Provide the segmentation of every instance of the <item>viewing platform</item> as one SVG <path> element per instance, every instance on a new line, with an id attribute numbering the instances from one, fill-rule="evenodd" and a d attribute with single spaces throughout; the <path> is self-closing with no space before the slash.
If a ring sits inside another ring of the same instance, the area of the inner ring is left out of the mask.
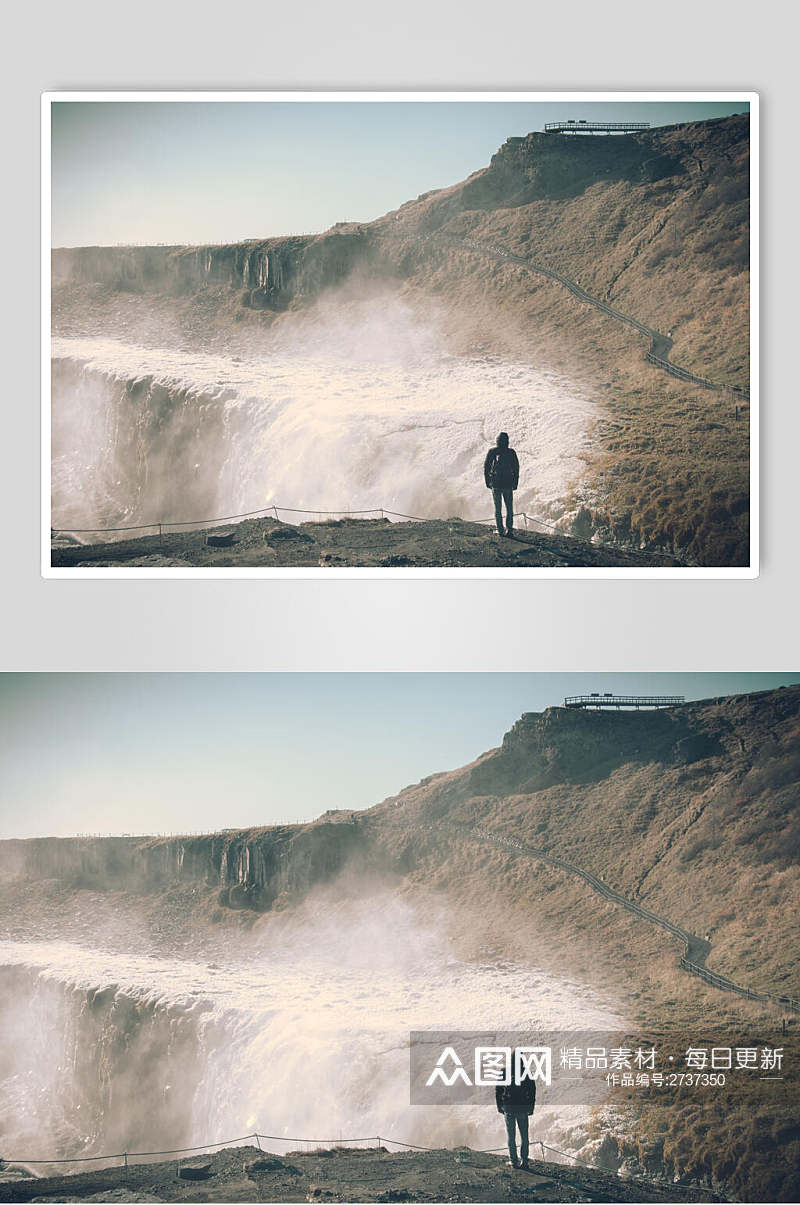
<path id="1" fill-rule="evenodd" d="M 564 707 L 574 709 L 606 708 L 619 709 L 655 709 L 675 706 L 685 704 L 685 696 L 646 696 L 624 695 L 617 696 L 611 693 L 597 693 L 585 695 L 569 696 L 564 699 Z"/>
<path id="2" fill-rule="evenodd" d="M 650 122 L 593 122 L 585 120 L 570 120 L 566 121 L 546 123 L 543 130 L 547 133 L 584 134 L 605 133 L 618 134 L 636 132 L 650 128 Z"/>

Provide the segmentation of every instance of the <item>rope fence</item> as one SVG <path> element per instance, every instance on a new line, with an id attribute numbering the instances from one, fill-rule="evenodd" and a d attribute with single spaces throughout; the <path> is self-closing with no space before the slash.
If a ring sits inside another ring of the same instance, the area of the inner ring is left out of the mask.
<path id="1" fill-rule="evenodd" d="M 128 1159 L 204 1153 L 252 1141 L 261 1149 L 261 1141 L 307 1143 L 326 1148 L 355 1144 L 375 1143 L 378 1148 L 388 1144 L 411 1150 L 434 1152 L 449 1148 L 425 1146 L 391 1138 L 385 1135 L 374 1135 L 363 1137 L 316 1138 L 266 1134 L 254 1132 L 246 1135 L 227 1140 L 195 1146 L 155 1151 L 130 1151 L 88 1156 L 78 1156 L 67 1158 L 34 1159 L 5 1157 L 0 1158 L 0 1164 L 43 1166 L 98 1162 L 121 1161 L 128 1168 Z M 543 1160 L 545 1150 L 579 1162 L 578 1156 L 551 1146 L 539 1140 L 532 1140 L 531 1145 L 541 1147 Z M 506 1145 L 490 1148 L 458 1147 L 476 1154 L 493 1154 L 506 1151 Z"/>
<path id="2" fill-rule="evenodd" d="M 339 509 L 335 510 L 292 508 L 271 504 L 254 511 L 199 520 L 161 520 L 134 525 L 81 528 L 73 527 L 51 527 L 51 535 L 68 534 L 85 534 L 149 530 L 158 529 L 160 535 L 169 528 L 201 528 L 215 524 L 268 515 L 272 513 L 277 521 L 279 513 L 306 515 L 347 517 L 369 515 L 399 518 L 417 522 L 449 521 L 436 517 L 423 517 L 394 511 L 385 507 L 376 507 L 357 510 Z M 516 512 L 514 518 L 538 524 L 566 538 L 579 539 L 536 516 L 529 515 L 525 512 Z M 482 525 L 493 525 L 496 520 L 492 517 L 484 519 L 469 519 L 460 521 Z"/>
<path id="3" fill-rule="evenodd" d="M 303 1142 L 323 1147 L 339 1147 L 352 1143 L 375 1143 L 379 1151 L 387 1144 L 408 1150 L 435 1153 L 445 1150 L 466 1151 L 472 1154 L 499 1154 L 507 1151 L 507 1145 L 490 1148 L 474 1148 L 463 1146 L 455 1148 L 430 1147 L 398 1140 L 382 1135 L 357 1138 L 319 1139 L 268 1135 L 255 1132 L 238 1138 L 199 1146 L 163 1151 L 125 1152 L 108 1155 L 42 1160 L 16 1159 L 0 1159 L 0 1168 L 3 1164 L 42 1165 L 55 1165 L 120 1160 L 126 1172 L 129 1168 L 128 1159 L 168 1155 L 192 1154 L 213 1151 L 245 1142 L 255 1141 L 259 1150 L 263 1150 L 260 1141 Z M 540 1147 L 542 1162 L 546 1162 L 545 1151 L 589 1168 L 593 1167 L 577 1155 L 554 1147 L 539 1140 L 531 1139 L 530 1147 Z M 653 1183 L 649 1178 L 627 1174 L 622 1178 L 618 1170 L 615 1175 L 627 1182 L 642 1183 Z M 611 1169 L 599 1169 L 608 1173 Z"/>
<path id="4" fill-rule="evenodd" d="M 380 1135 L 358 1138 L 316 1139 L 268 1135 L 255 1132 L 235 1139 L 192 1147 L 156 1152 L 125 1152 L 109 1155 L 78 1157 L 66 1159 L 33 1160 L 0 1158 L 0 1169 L 4 1164 L 41 1165 L 68 1164 L 116 1160 L 120 1160 L 125 1171 L 129 1170 L 129 1159 L 153 1156 L 191 1154 L 211 1151 L 245 1142 L 254 1141 L 261 1151 L 261 1141 L 304 1142 L 324 1147 L 339 1147 L 349 1143 L 375 1143 L 379 1151 L 387 1144 L 408 1150 L 435 1153 L 451 1149 L 458 1155 L 462 1150 L 474 1155 L 497 1154 L 507 1151 L 507 1146 L 477 1149 L 465 1146 L 454 1148 L 431 1147 L 410 1143 Z M 550 1152 L 592 1170 L 593 1165 L 585 1162 L 578 1155 L 561 1150 L 539 1140 L 531 1139 L 530 1147 L 540 1147 L 542 1162 L 546 1162 L 545 1151 Z M 622 1177 L 619 1170 L 611 1174 L 611 1169 L 597 1169 L 616 1176 L 628 1183 L 653 1184 L 652 1178 L 626 1174 Z M 580 1192 L 585 1192 L 585 1186 L 564 1181 Z"/>
<path id="5" fill-rule="evenodd" d="M 412 515 L 382 507 L 353 510 L 333 510 L 290 508 L 272 504 L 259 510 L 201 520 L 172 521 L 162 520 L 150 523 L 126 526 L 81 528 L 71 527 L 51 527 L 51 539 L 64 535 L 86 535 L 118 532 L 157 531 L 160 538 L 172 528 L 200 529 L 218 524 L 252 518 L 273 516 L 277 522 L 281 513 L 320 517 L 324 516 L 341 518 L 372 515 L 421 523 L 450 521 L 445 519 Z M 593 539 L 589 540 L 576 536 L 538 517 L 522 511 L 515 513 L 514 520 L 525 522 L 525 531 L 530 530 L 529 525 L 536 525 L 548 532 L 572 542 L 577 546 L 589 545 L 593 548 L 603 548 L 619 552 L 620 546 Z M 483 526 L 495 527 L 495 517 L 482 519 L 467 519 L 458 521 Z M 669 554 L 677 559 L 678 554 L 674 551 Z"/>

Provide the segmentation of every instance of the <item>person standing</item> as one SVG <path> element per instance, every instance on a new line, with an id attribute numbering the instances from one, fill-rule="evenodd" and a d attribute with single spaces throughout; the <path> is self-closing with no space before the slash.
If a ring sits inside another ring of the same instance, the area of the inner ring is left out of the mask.
<path id="1" fill-rule="evenodd" d="M 515 450 L 509 446 L 509 435 L 502 431 L 497 438 L 496 445 L 488 450 L 484 465 L 485 484 L 493 493 L 497 531 L 500 536 L 513 537 L 513 492 L 517 489 L 519 476 L 519 462 Z M 505 503 L 506 517 L 505 531 L 503 525 L 502 507 Z"/>
<path id="2" fill-rule="evenodd" d="M 534 1113 L 536 1090 L 533 1078 L 526 1078 L 520 1083 L 512 1082 L 507 1085 L 498 1085 L 495 1090 L 497 1110 L 505 1117 L 510 1163 L 515 1168 L 520 1167 L 525 1170 L 529 1169 L 528 1157 L 529 1149 L 529 1119 Z M 520 1145 L 519 1160 L 517 1155 L 516 1138 L 517 1129 L 520 1136 Z"/>

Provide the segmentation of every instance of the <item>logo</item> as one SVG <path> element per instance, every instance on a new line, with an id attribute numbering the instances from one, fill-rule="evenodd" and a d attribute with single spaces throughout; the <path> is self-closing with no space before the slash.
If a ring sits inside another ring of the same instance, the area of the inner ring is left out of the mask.
<path id="1" fill-rule="evenodd" d="M 448 1045 L 442 1050 L 429 1077 L 424 1083 L 427 1088 L 438 1082 L 449 1088 L 458 1082 L 468 1087 L 479 1086 L 507 1086 L 513 1083 L 518 1085 L 528 1081 L 540 1081 L 549 1087 L 552 1077 L 552 1053 L 549 1047 L 475 1046 L 471 1068 L 472 1078 L 453 1046 Z"/>

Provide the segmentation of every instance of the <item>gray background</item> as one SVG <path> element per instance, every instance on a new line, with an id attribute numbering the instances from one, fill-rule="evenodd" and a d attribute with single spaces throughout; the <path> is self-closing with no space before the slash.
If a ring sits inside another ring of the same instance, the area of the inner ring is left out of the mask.
<path id="1" fill-rule="evenodd" d="M 795 120 L 797 116 L 796 10 L 787 5 L 730 3 L 531 3 L 412 0 L 391 7 L 372 1 L 294 4 L 143 1 L 134 7 L 76 0 L 9 9 L 5 30 L 9 51 L 3 72 L 4 247 L 2 288 L 3 378 L 2 506 L 5 575 L 0 670 L 345 669 L 537 670 L 791 669 L 797 662 L 797 503 L 798 405 L 794 380 L 797 338 L 791 286 L 798 176 Z M 761 578 L 750 581 L 229 580 L 43 581 L 39 574 L 39 93 L 47 89 L 271 89 L 316 87 L 362 89 L 758 89 L 762 99 Z"/>

